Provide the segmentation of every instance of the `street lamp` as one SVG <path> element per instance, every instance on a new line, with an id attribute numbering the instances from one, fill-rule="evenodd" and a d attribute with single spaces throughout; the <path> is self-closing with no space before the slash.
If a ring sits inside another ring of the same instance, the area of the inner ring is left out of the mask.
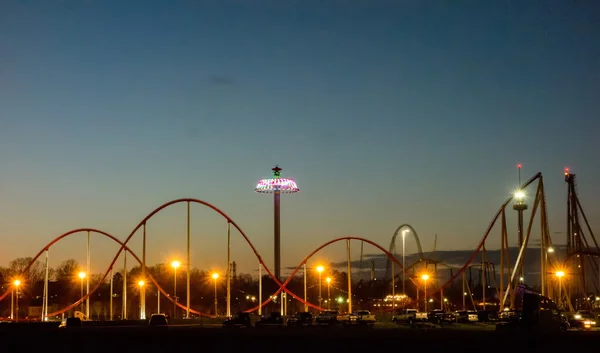
<path id="1" fill-rule="evenodd" d="M 564 271 L 557 271 L 555 274 L 555 275 L 558 279 L 559 286 L 558 295 L 559 305 L 561 305 L 562 299 L 562 292 L 561 294 L 562 288 L 562 277 L 566 276 Z"/>
<path id="2" fill-rule="evenodd" d="M 14 284 L 16 288 L 16 322 L 18 322 L 19 316 L 19 287 L 21 283 L 21 281 L 17 279 L 17 280 L 14 281 Z"/>
<path id="3" fill-rule="evenodd" d="M 78 277 L 80 278 L 80 285 L 81 291 L 80 289 L 81 294 L 81 298 L 83 298 L 83 280 L 85 279 L 86 275 L 86 273 L 82 271 L 78 273 Z M 81 311 L 83 314 L 83 302 L 82 300 L 81 307 Z"/>
<path id="4" fill-rule="evenodd" d="M 218 273 L 214 273 L 213 272 L 212 277 L 214 281 L 214 304 L 215 316 L 218 316 L 218 309 L 217 290 L 217 279 L 219 278 L 219 274 Z"/>
<path id="5" fill-rule="evenodd" d="M 330 288 L 331 278 L 329 277 L 326 278 L 327 288 L 327 292 L 328 298 L 327 296 L 328 310 L 332 309 L 330 307 Z"/>
<path id="6" fill-rule="evenodd" d="M 405 270 L 406 266 L 405 259 L 405 252 L 406 254 L 405 247 L 405 241 L 406 235 L 409 231 L 410 230 L 406 229 L 402 231 L 402 267 L 403 265 L 402 272 L 402 294 L 404 295 L 406 294 L 405 289 Z"/>
<path id="7" fill-rule="evenodd" d="M 318 299 L 319 303 L 319 307 L 322 307 L 322 302 L 321 281 L 322 283 L 321 275 L 324 270 L 324 267 L 319 265 L 316 269 L 318 273 L 319 291 L 319 297 Z"/>
<path id="8" fill-rule="evenodd" d="M 139 280 L 138 285 L 140 289 L 140 320 L 144 320 L 146 319 L 145 314 L 145 293 L 144 289 L 145 283 L 143 280 Z"/>
<path id="9" fill-rule="evenodd" d="M 173 318 L 177 317 L 176 316 L 177 302 L 177 291 L 176 293 L 177 287 L 177 268 L 182 264 L 178 261 L 174 261 L 170 264 L 174 269 L 174 283 L 173 312 Z"/>
<path id="10" fill-rule="evenodd" d="M 424 311 L 427 312 L 427 280 L 430 278 L 428 274 L 423 274 L 421 277 L 424 283 L 424 296 L 425 302 Z"/>

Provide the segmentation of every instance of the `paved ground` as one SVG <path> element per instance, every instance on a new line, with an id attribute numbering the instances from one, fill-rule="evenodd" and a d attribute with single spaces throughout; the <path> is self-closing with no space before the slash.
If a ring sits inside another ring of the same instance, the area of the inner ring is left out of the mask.
<path id="1" fill-rule="evenodd" d="M 563 350 L 586 351 L 600 343 L 600 334 L 594 332 L 590 333 L 570 332 L 562 334 L 505 333 L 486 330 L 429 329 L 367 328 L 300 328 L 228 329 L 193 326 L 176 326 L 165 329 L 152 329 L 142 326 L 130 327 L 90 327 L 68 330 L 41 330 L 25 327 L 0 330 L 0 352 L 15 352 L 54 351 L 63 353 L 76 352 L 208 352 L 290 352 L 317 353 L 360 352 L 373 353 L 384 352 L 413 351 L 418 353 L 441 352 L 538 352 L 551 353 Z"/>

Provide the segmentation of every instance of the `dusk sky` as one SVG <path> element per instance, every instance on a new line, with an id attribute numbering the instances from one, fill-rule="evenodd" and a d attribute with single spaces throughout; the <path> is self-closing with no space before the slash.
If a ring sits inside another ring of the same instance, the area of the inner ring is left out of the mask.
<path id="1" fill-rule="evenodd" d="M 74 228 L 93 227 L 125 239 L 138 222 L 160 204 L 185 196 L 209 201 L 230 215 L 245 231 L 272 268 L 273 248 L 272 196 L 253 193 L 257 180 L 268 177 L 275 163 L 283 167 L 283 177 L 293 177 L 302 191 L 282 198 L 282 267 L 295 266 L 313 249 L 335 237 L 352 235 L 368 238 L 387 248 L 396 226 L 406 222 L 415 227 L 426 250 L 431 250 L 435 233 L 441 250 L 474 249 L 499 206 L 517 186 L 516 163 L 523 163 L 523 180 L 543 172 L 553 241 L 563 244 L 566 218 L 566 187 L 561 170 L 567 165 L 577 174 L 580 197 L 592 226 L 600 226 L 599 100 L 600 92 L 600 1 L 357 1 L 244 1 L 0 0 L 0 266 L 17 257 L 32 256 L 51 239 Z M 211 211 L 195 204 L 192 208 L 192 266 L 221 270 L 226 266 L 226 222 Z M 160 213 L 148 223 L 148 264 L 184 258 L 186 213 L 182 204 Z M 65 240 L 50 250 L 51 266 L 71 257 L 85 263 L 85 235 Z M 96 235 L 92 239 L 92 271 L 103 272 L 119 247 Z M 240 273 L 255 271 L 258 261 L 236 231 L 231 244 Z M 318 254 L 311 263 L 344 260 L 344 246 L 340 244 Z M 511 243 L 516 244 L 516 216 L 510 211 Z M 499 248 L 500 230 L 496 230 L 487 248 Z M 141 234 L 136 234 L 131 245 L 140 254 Z M 359 242 L 353 244 L 353 257 L 358 258 Z M 408 251 L 415 251 L 414 241 L 408 241 Z M 365 253 L 377 252 L 365 246 Z"/>

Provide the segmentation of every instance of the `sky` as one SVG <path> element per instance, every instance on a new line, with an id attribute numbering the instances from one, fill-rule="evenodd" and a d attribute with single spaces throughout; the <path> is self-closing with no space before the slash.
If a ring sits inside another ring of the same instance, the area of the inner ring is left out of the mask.
<path id="1" fill-rule="evenodd" d="M 276 0 L 232 1 L 4 0 L 0 2 L 0 236 L 0 266 L 17 257 L 33 256 L 55 237 L 75 228 L 98 228 L 123 240 L 150 211 L 170 200 L 185 197 L 201 199 L 219 207 L 240 225 L 272 269 L 273 254 L 273 197 L 253 192 L 257 180 L 270 177 L 270 168 L 279 163 L 284 177 L 295 178 L 301 192 L 282 196 L 282 267 L 297 266 L 309 252 L 332 238 L 347 236 L 365 237 L 387 248 L 398 224 L 409 223 L 417 230 L 425 251 L 431 251 L 436 233 L 438 250 L 474 249 L 501 203 L 518 187 L 516 163 L 523 163 L 522 179 L 543 172 L 553 242 L 564 243 L 566 186 L 562 175 L 565 165 L 577 174 L 580 197 L 592 226 L 600 224 L 599 114 L 600 4 L 596 1 L 346 1 Z M 226 220 L 204 206 L 191 205 L 192 266 L 220 271 L 226 267 Z M 161 212 L 147 223 L 148 264 L 185 258 L 186 209 L 181 203 Z M 49 252 L 51 266 L 71 257 L 85 264 L 85 232 L 56 244 Z M 103 272 L 119 247 L 98 235 L 91 236 L 91 271 Z M 241 272 L 257 272 L 257 260 L 236 230 L 232 234 L 232 257 Z M 345 244 L 339 243 L 313 256 L 309 265 L 344 260 Z M 516 243 L 515 214 L 509 213 L 511 243 Z M 497 229 L 487 248 L 500 247 L 500 233 Z M 141 255 L 140 233 L 132 238 L 131 247 Z M 352 242 L 352 258 L 360 257 L 360 242 Z M 416 251 L 415 242 L 407 241 L 407 252 Z M 364 253 L 379 252 L 365 245 Z"/>

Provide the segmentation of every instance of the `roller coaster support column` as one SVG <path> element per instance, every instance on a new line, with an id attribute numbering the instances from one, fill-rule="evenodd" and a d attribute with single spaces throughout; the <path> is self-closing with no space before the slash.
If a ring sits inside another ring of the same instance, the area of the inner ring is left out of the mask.
<path id="1" fill-rule="evenodd" d="M 48 308 L 49 278 L 49 251 L 48 248 L 45 252 L 46 257 L 45 272 L 44 287 L 43 300 L 42 321 L 48 321 L 47 315 L 48 313 Z"/>
<path id="2" fill-rule="evenodd" d="M 127 319 L 127 267 L 127 251 L 124 251 L 124 268 L 123 283 L 123 287 L 122 308 L 122 319 L 125 320 Z"/>
<path id="3" fill-rule="evenodd" d="M 142 260 L 142 276 L 141 280 L 146 284 L 146 222 L 143 225 Z M 140 320 L 146 320 L 145 297 L 146 297 L 145 293 L 145 289 L 146 285 L 140 285 Z"/>
<path id="4" fill-rule="evenodd" d="M 392 316 L 395 315 L 395 262 L 392 262 L 391 267 L 391 278 L 392 278 L 391 282 L 392 290 L 391 289 L 392 297 Z"/>
<path id="5" fill-rule="evenodd" d="M 348 313 L 352 313 L 352 299 L 351 278 L 351 260 L 350 243 L 350 239 L 346 239 L 347 251 L 347 267 L 348 275 L 347 273 L 348 283 Z"/>
<path id="6" fill-rule="evenodd" d="M 463 297 L 462 304 L 462 309 L 465 310 L 466 310 L 466 293 L 467 295 L 465 288 L 466 283 L 465 272 L 463 272 L 462 275 L 462 299 Z"/>
<path id="7" fill-rule="evenodd" d="M 258 299 L 259 305 L 258 312 L 259 316 L 262 315 L 262 263 L 259 262 L 258 275 L 259 298 Z"/>
<path id="8" fill-rule="evenodd" d="M 307 300 L 307 272 L 306 263 L 304 263 L 303 266 L 304 285 L 304 303 L 305 301 L 304 307 L 304 311 L 307 312 L 308 312 L 308 305 L 306 304 Z"/>
<path id="9" fill-rule="evenodd" d="M 186 264 L 187 270 L 187 274 L 186 297 L 186 319 L 190 319 L 190 285 L 191 265 L 191 261 L 190 238 L 190 203 L 188 200 L 187 205 L 187 266 Z"/>
<path id="10" fill-rule="evenodd" d="M 86 272 L 87 270 L 86 281 L 86 295 L 90 294 L 89 293 L 89 282 L 91 274 L 90 271 L 90 233 L 88 230 L 87 235 L 87 267 Z M 90 300 L 89 295 L 86 301 L 86 317 L 89 318 Z"/>
<path id="11" fill-rule="evenodd" d="M 486 273 L 487 267 L 485 254 L 486 252 L 485 247 L 485 243 L 482 248 L 482 270 L 481 274 L 482 278 L 481 277 L 482 289 L 482 293 L 483 311 L 487 310 L 486 309 Z"/>
<path id="12" fill-rule="evenodd" d="M 226 300 L 227 304 L 226 313 L 227 317 L 231 317 L 231 260 L 230 256 L 231 248 L 231 242 L 230 221 L 227 224 L 227 260 L 226 283 L 227 287 Z"/>
<path id="13" fill-rule="evenodd" d="M 110 271 L 110 292 L 109 311 L 109 320 L 112 321 L 113 319 L 113 276 L 113 269 L 111 266 Z"/>

